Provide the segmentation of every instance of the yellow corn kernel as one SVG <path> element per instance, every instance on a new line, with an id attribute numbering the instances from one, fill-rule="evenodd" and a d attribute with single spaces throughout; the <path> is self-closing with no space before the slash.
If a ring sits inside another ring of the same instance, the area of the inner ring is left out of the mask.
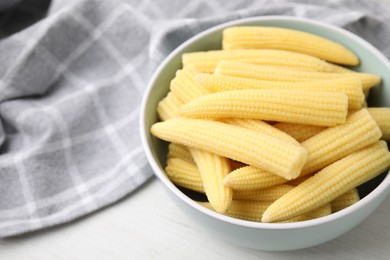
<path id="1" fill-rule="evenodd" d="M 196 81 L 211 93 L 230 90 L 253 89 L 292 89 L 310 91 L 339 92 L 345 93 L 348 97 L 348 105 L 349 109 L 356 109 L 361 108 L 365 97 L 362 88 L 362 84 L 359 78 L 351 76 L 350 77 L 346 76 L 341 78 L 302 82 L 287 82 L 279 81 L 259 80 L 248 78 L 204 73 L 195 75 L 195 81 Z"/>
<path id="2" fill-rule="evenodd" d="M 167 165 L 165 168 L 165 172 L 170 180 L 176 185 L 182 187 L 195 191 L 203 193 L 205 192 L 198 168 L 195 164 L 178 158 L 169 158 L 167 161 Z"/>
<path id="3" fill-rule="evenodd" d="M 282 131 L 267 123 L 260 120 L 248 119 L 232 118 L 228 118 L 221 121 L 228 124 L 239 126 L 257 131 L 274 136 L 291 143 L 299 144 L 296 140 L 289 135 Z"/>
<path id="4" fill-rule="evenodd" d="M 313 173 L 353 152 L 358 150 L 379 140 L 382 134 L 375 121 L 366 109 L 361 109 L 361 110 L 348 116 L 346 121 L 344 124 L 334 127 L 327 128 L 314 136 L 301 143 L 303 147 L 305 147 L 308 152 L 308 158 L 300 176 Z"/>
<path id="5" fill-rule="evenodd" d="M 336 212 L 348 207 L 352 205 L 360 200 L 360 197 L 357 188 L 353 188 L 340 196 L 336 198 L 331 202 L 332 212 Z"/>
<path id="6" fill-rule="evenodd" d="M 294 52 L 279 50 L 272 50 L 264 49 L 262 50 L 217 50 L 198 52 L 187 53 L 183 54 L 182 59 L 183 67 L 194 66 L 198 71 L 202 72 L 213 73 L 218 63 L 224 60 L 235 61 L 239 61 L 262 65 L 268 65 L 284 67 L 290 67 L 306 71 L 310 71 L 333 72 L 334 68 L 332 65 L 318 58 L 308 55 Z"/>
<path id="7" fill-rule="evenodd" d="M 256 201 L 234 200 L 233 200 L 230 207 L 224 214 L 225 215 L 235 218 L 245 220 L 256 222 L 260 222 L 263 213 L 266 209 L 271 203 L 272 202 Z M 199 204 L 209 209 L 213 210 L 211 205 L 207 202 L 199 202 Z"/>
<path id="8" fill-rule="evenodd" d="M 296 90 L 253 89 L 245 89 L 219 92 L 206 95 L 193 100 L 182 106 L 181 112 L 181 116 L 195 118 L 231 118 L 229 117 L 256 119 L 285 122 L 316 125 L 323 126 L 334 126 L 345 122 L 348 110 L 348 98 L 344 93 L 328 92 L 320 92 Z"/>
<path id="9" fill-rule="evenodd" d="M 305 71 L 288 68 L 284 68 L 253 64 L 236 61 L 220 61 L 217 66 L 214 73 L 216 74 L 249 78 L 262 80 L 279 81 L 301 82 L 308 81 L 314 81 L 354 76 L 358 77 L 361 80 L 363 89 L 368 89 L 380 83 L 381 79 L 379 76 L 373 74 L 357 72 L 352 74 L 342 73 L 335 73 L 319 72 Z"/>
<path id="10" fill-rule="evenodd" d="M 310 55 L 335 63 L 354 66 L 359 64 L 359 57 L 350 50 L 344 46 L 338 43 L 311 33 L 291 29 L 274 27 L 250 26 L 243 26 L 241 27 L 234 27 L 228 28 L 223 31 L 223 38 L 222 43 L 223 49 L 278 49 L 292 51 Z"/>
<path id="11" fill-rule="evenodd" d="M 325 127 L 319 126 L 309 125 L 297 124 L 281 122 L 273 125 L 276 128 L 284 132 L 292 137 L 299 142 L 302 142 L 326 129 Z"/>
<path id="12" fill-rule="evenodd" d="M 331 214 L 332 212 L 332 208 L 330 203 L 328 203 L 326 204 L 306 213 L 300 215 L 280 222 L 283 223 L 287 223 L 304 221 L 318 218 L 326 216 Z"/>
<path id="13" fill-rule="evenodd" d="M 306 161 L 306 150 L 299 145 L 284 142 L 277 138 L 269 135 L 252 130 L 215 121 L 196 119 L 175 118 L 163 122 L 159 122 L 152 125 L 151 130 L 152 134 L 163 140 L 180 144 L 204 150 L 225 157 L 258 167 L 275 174 L 280 175 L 287 179 L 291 179 L 297 177 Z"/>
<path id="14" fill-rule="evenodd" d="M 178 144 L 174 143 L 170 143 L 168 146 L 168 158 L 179 158 L 188 162 L 195 164 L 195 163 L 191 154 L 189 150 L 185 146 Z"/>
<path id="15" fill-rule="evenodd" d="M 249 190 L 234 190 L 233 193 L 233 199 L 236 200 L 252 200 L 267 201 L 272 202 L 274 201 L 285 194 L 293 188 L 293 186 L 285 184 L 282 184 L 278 185 L 263 189 Z"/>
<path id="16" fill-rule="evenodd" d="M 388 107 L 369 107 L 367 109 L 378 125 L 381 130 L 382 134 L 381 140 L 390 141 L 390 108 Z"/>
<path id="17" fill-rule="evenodd" d="M 184 104 L 175 94 L 170 91 L 165 98 L 160 101 L 157 107 L 157 112 L 159 117 L 161 121 L 164 121 L 179 116 L 179 114 L 178 114 L 180 110 L 182 105 Z"/>
<path id="18" fill-rule="evenodd" d="M 232 190 L 228 187 L 223 184 L 223 179 L 230 171 L 230 165 L 228 159 L 205 151 L 194 148 L 189 148 L 191 155 L 192 155 L 199 170 L 200 175 L 207 198 L 210 203 L 215 210 L 220 213 L 224 213 L 230 206 L 232 199 Z"/>
<path id="19" fill-rule="evenodd" d="M 192 66 L 189 66 L 181 70 L 177 70 L 175 78 L 170 82 L 170 90 L 181 100 L 185 103 L 200 96 L 207 94 L 208 92 L 194 80 L 194 76 L 199 72 Z"/>
<path id="20" fill-rule="evenodd" d="M 253 190 L 262 189 L 278 185 L 288 181 L 284 178 L 275 174 L 270 173 L 259 168 L 251 166 L 246 166 L 236 169 L 224 177 L 223 183 L 227 186 L 235 190 Z"/>
<path id="21" fill-rule="evenodd" d="M 349 155 L 324 168 L 312 177 L 308 179 L 271 204 L 264 213 L 262 219 L 263 222 L 276 222 L 285 220 L 303 214 L 323 205 L 330 202 L 351 189 L 356 187 L 375 177 L 387 169 L 390 165 L 390 153 L 384 140 L 376 143 Z"/>

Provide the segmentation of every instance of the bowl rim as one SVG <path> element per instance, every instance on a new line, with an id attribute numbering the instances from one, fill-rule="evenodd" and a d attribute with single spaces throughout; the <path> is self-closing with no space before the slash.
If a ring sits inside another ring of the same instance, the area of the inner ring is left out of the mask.
<path id="1" fill-rule="evenodd" d="M 311 19 L 291 16 L 270 15 L 266 16 L 243 18 L 219 24 L 203 31 L 190 38 L 181 44 L 170 53 L 162 62 L 154 72 L 149 82 L 141 102 L 140 117 L 140 125 L 141 139 L 147 159 L 152 168 L 154 173 L 172 193 L 189 206 L 212 218 L 231 224 L 244 227 L 257 229 L 276 230 L 298 229 L 311 227 L 335 221 L 348 215 L 367 205 L 383 192 L 390 189 L 390 169 L 379 185 L 368 194 L 356 203 L 344 209 L 326 216 L 315 219 L 297 222 L 287 223 L 266 223 L 256 222 L 234 218 L 213 211 L 199 204 L 187 196 L 174 185 L 160 168 L 153 156 L 149 146 L 146 134 L 147 129 L 144 130 L 146 114 L 146 105 L 156 80 L 158 76 L 168 63 L 179 53 L 189 46 L 192 42 L 204 37 L 214 32 L 219 31 L 227 27 L 236 26 L 245 23 L 268 21 L 298 22 L 311 25 L 333 31 L 342 35 L 361 45 L 375 56 L 390 70 L 390 61 L 377 49 L 373 45 L 362 38 L 340 27 Z"/>

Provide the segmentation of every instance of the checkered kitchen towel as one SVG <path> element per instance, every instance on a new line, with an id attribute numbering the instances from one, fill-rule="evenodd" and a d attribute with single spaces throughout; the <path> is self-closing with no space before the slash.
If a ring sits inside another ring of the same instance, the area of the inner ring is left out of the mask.
<path id="1" fill-rule="evenodd" d="M 216 24 L 244 17 L 268 15 L 287 15 L 312 18 L 346 28 L 364 37 L 390 57 L 390 10 L 371 1 L 331 1 L 318 6 L 317 1 L 193 0 L 144 0 L 82 0 L 64 1 L 56 0 L 51 2 L 35 0 L 22 2 L 18 7 L 4 10 L 0 13 L 0 132 L 0 237 L 12 236 L 67 222 L 113 203 L 128 194 L 147 180 L 152 175 L 141 146 L 138 130 L 138 118 L 140 102 L 149 78 L 160 62 L 178 45 L 195 34 Z M 17 10 L 27 13 L 31 10 L 31 15 L 21 15 Z M 41 19 L 38 23 L 36 17 Z"/>

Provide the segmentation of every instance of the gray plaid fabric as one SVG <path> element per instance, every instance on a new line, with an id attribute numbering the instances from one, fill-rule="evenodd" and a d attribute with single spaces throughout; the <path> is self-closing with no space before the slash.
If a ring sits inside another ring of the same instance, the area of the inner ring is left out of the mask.
<path id="1" fill-rule="evenodd" d="M 160 62 L 176 47 L 184 41 L 199 32 L 220 23 L 244 17 L 270 15 L 286 15 L 312 18 L 346 28 L 368 40 L 390 58 L 390 10 L 383 6 L 367 1 L 330 1 L 322 5 L 314 1 L 238 1 L 176 0 L 164 1 L 112 0 L 52 1 L 50 6 L 35 0 L 40 6 L 28 25 L 13 8 L 0 12 L 0 31 L 3 36 L 0 45 L 0 237 L 12 236 L 70 221 L 113 203 L 130 193 L 152 176 L 141 146 L 138 130 L 138 117 L 140 102 L 149 78 Z M 22 10 L 32 10 L 20 5 L 27 4 L 23 1 L 18 7 Z"/>

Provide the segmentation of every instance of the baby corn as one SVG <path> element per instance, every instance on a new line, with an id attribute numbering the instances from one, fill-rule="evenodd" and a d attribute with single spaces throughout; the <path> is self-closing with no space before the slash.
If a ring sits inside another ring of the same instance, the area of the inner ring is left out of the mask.
<path id="1" fill-rule="evenodd" d="M 260 120 L 248 119 L 232 118 L 228 118 L 223 120 L 223 122 L 229 124 L 238 126 L 250 129 L 274 136 L 291 143 L 299 144 L 296 140 L 289 135 L 282 131 L 267 123 Z"/>
<path id="2" fill-rule="evenodd" d="M 153 124 L 150 130 L 155 137 L 168 142 L 168 149 L 165 172 L 170 181 L 192 198 L 196 193 L 209 202 L 198 202 L 203 206 L 227 216 L 250 221 L 269 223 L 274 222 L 281 223 L 303 221 L 328 215 L 348 207 L 359 201 L 358 186 L 377 176 L 390 167 L 390 152 L 385 141 L 390 141 L 390 108 L 368 108 L 368 96 L 372 88 L 380 83 L 381 79 L 378 75 L 356 71 L 343 65 L 354 66 L 359 64 L 359 58 L 349 49 L 338 43 L 307 32 L 283 28 L 252 26 L 226 28 L 223 33 L 222 50 L 215 50 L 187 53 L 182 54 L 182 68 L 177 71 L 169 86 L 169 92 L 157 105 L 156 111 L 160 122 Z"/>
<path id="3" fill-rule="evenodd" d="M 216 212 L 224 213 L 230 206 L 232 199 L 232 189 L 222 184 L 223 179 L 230 171 L 230 165 L 228 159 L 211 153 L 194 148 L 189 148 L 191 153 L 199 170 L 206 196 L 207 196 L 208 200 Z"/>
<path id="4" fill-rule="evenodd" d="M 314 136 L 301 143 L 308 151 L 308 158 L 300 176 L 313 173 L 353 152 L 358 150 L 379 140 L 382 134 L 375 121 L 365 108 L 361 110 L 348 116 L 346 121 L 344 124 L 334 127 L 327 128 Z"/>
<path id="5" fill-rule="evenodd" d="M 367 73 L 335 73 L 319 72 L 305 71 L 288 68 L 275 67 L 271 66 L 259 65 L 236 61 L 220 61 L 217 66 L 214 73 L 216 74 L 249 78 L 262 80 L 279 81 L 301 82 L 308 81 L 314 81 L 354 76 L 360 79 L 362 83 L 363 90 L 371 88 L 376 85 L 381 81 L 381 78 L 376 75 Z"/>
<path id="6" fill-rule="evenodd" d="M 352 205 L 360 200 L 360 197 L 357 188 L 354 188 L 349 191 L 336 198 L 331 202 L 332 212 L 336 212 L 348 207 Z"/>
<path id="7" fill-rule="evenodd" d="M 251 166 L 246 166 L 237 169 L 225 176 L 223 183 L 227 186 L 235 190 L 251 190 L 262 189 L 270 187 L 287 182 L 288 181 L 284 178 L 275 174 L 270 173 L 259 168 Z"/>
<path id="8" fill-rule="evenodd" d="M 375 177 L 387 169 L 390 165 L 390 153 L 384 141 L 379 141 L 374 144 L 351 154 L 336 162 L 326 167 L 312 177 L 305 181 L 277 200 L 267 208 L 262 217 L 262 222 L 276 222 L 286 220 L 312 210 L 315 208 L 330 202 L 346 192 Z"/>
<path id="9" fill-rule="evenodd" d="M 310 125 L 297 124 L 281 122 L 282 123 L 277 123 L 272 126 L 284 132 L 292 137 L 299 142 L 302 142 L 319 133 L 325 129 L 327 129 L 325 127 Z"/>
<path id="10" fill-rule="evenodd" d="M 265 50 L 216 50 L 200 52 L 184 53 L 182 59 L 183 67 L 191 66 L 195 67 L 198 71 L 203 72 L 212 73 L 219 62 L 224 60 L 239 61 L 262 65 L 268 65 L 284 67 L 290 67 L 307 71 L 333 72 L 334 68 L 332 65 L 322 60 L 312 56 L 294 52 L 279 50 Z"/>
<path id="11" fill-rule="evenodd" d="M 274 121 L 316 125 L 323 126 L 334 126 L 345 122 L 348 109 L 348 97 L 343 93 L 304 91 L 299 90 L 248 89 L 244 90 L 236 90 L 213 93 L 198 98 L 185 104 L 181 110 L 181 115 L 185 117 L 198 118 L 222 118 L 231 117 L 257 119 Z"/>
<path id="12" fill-rule="evenodd" d="M 171 181 L 176 185 L 192 190 L 199 192 L 204 193 L 204 187 L 200 175 L 200 173 L 196 165 L 187 161 L 183 160 L 179 158 L 169 158 L 167 161 L 167 165 L 165 168 L 165 172 Z"/>
<path id="13" fill-rule="evenodd" d="M 194 76 L 199 72 L 192 66 L 189 66 L 181 70 L 177 71 L 175 78 L 171 81 L 170 85 L 170 89 L 181 101 L 185 103 L 200 96 L 207 94 L 208 92 L 194 80 Z"/>
<path id="14" fill-rule="evenodd" d="M 229 50 L 232 49 L 278 49 L 304 53 L 310 55 L 335 63 L 354 66 L 359 64 L 359 59 L 353 52 L 344 46 L 336 42 L 311 33 L 290 29 L 273 27 L 251 26 L 243 26 L 241 27 L 234 27 L 228 28 L 223 31 L 223 38 L 222 43 L 223 49 Z"/>
<path id="15" fill-rule="evenodd" d="M 172 92 L 169 92 L 165 98 L 160 101 L 157 107 L 157 112 L 159 117 L 161 121 L 164 121 L 179 116 L 179 112 L 181 108 L 181 107 L 184 103 Z"/>
<path id="16" fill-rule="evenodd" d="M 332 208 L 330 203 L 328 203 L 324 205 L 313 210 L 295 217 L 283 221 L 279 221 L 282 223 L 287 223 L 304 221 L 318 218 L 326 216 L 331 214 L 332 212 Z"/>
<path id="17" fill-rule="evenodd" d="M 195 164 L 195 163 L 191 154 L 189 150 L 185 146 L 178 144 L 174 143 L 170 143 L 168 146 L 168 158 L 179 158 L 188 162 Z"/>
<path id="18" fill-rule="evenodd" d="M 256 222 L 261 222 L 263 214 L 271 202 L 267 201 L 245 200 L 233 200 L 231 206 L 224 214 L 224 215 L 239 219 Z M 317 218 L 331 214 L 331 207 L 329 203 L 322 206 L 311 211 L 296 217 L 281 222 L 288 223 L 308 220 Z M 209 202 L 197 202 L 201 205 L 211 210 L 214 210 Z"/>
<path id="19" fill-rule="evenodd" d="M 292 143 L 284 142 L 278 138 L 256 131 L 215 121 L 196 119 L 175 118 L 163 122 L 159 122 L 152 125 L 151 130 L 152 134 L 161 139 L 167 141 L 181 144 L 190 147 L 201 149 L 225 157 L 258 167 L 275 174 L 282 176 L 287 179 L 292 179 L 299 175 L 307 157 L 306 150 L 300 146 Z"/>
<path id="20" fill-rule="evenodd" d="M 293 186 L 285 184 L 282 184 L 278 185 L 263 189 L 249 190 L 234 190 L 233 193 L 233 199 L 236 200 L 252 200 L 267 201 L 272 202 L 279 198 L 285 194 L 293 188 Z"/>
<path id="21" fill-rule="evenodd" d="M 348 97 L 348 105 L 349 109 L 357 109 L 361 108 L 365 97 L 362 88 L 362 84 L 359 78 L 352 76 L 347 76 L 340 78 L 320 80 L 316 81 L 298 82 L 259 80 L 248 78 L 232 76 L 202 73 L 195 76 L 195 80 L 206 89 L 210 92 L 217 92 L 230 90 L 251 89 L 292 89 L 308 91 L 340 92 L 345 93 Z"/>
<path id="22" fill-rule="evenodd" d="M 388 107 L 369 107 L 367 109 L 378 125 L 381 130 L 382 134 L 382 138 L 381 139 L 386 141 L 390 141 L 390 108 Z"/>
<path id="23" fill-rule="evenodd" d="M 233 200 L 230 207 L 224 214 L 225 215 L 235 218 L 245 220 L 257 222 L 260 222 L 263 213 L 266 209 L 271 203 L 272 202 L 256 201 Z M 210 203 L 206 202 L 199 202 L 199 204 L 209 209 L 213 210 L 213 209 Z"/>

